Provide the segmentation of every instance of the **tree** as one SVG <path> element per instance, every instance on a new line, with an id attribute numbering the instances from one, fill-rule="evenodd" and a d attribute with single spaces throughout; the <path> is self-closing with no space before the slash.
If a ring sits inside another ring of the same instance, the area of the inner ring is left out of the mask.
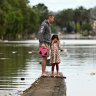
<path id="1" fill-rule="evenodd" d="M 36 33 L 38 29 L 39 22 L 39 18 L 37 12 L 31 8 L 28 4 L 29 0 L 0 0 L 0 38 L 3 39 L 17 39 L 19 34 L 21 37 L 25 35 L 26 35 L 27 38 L 27 35 L 31 35 L 32 33 Z"/>
<path id="2" fill-rule="evenodd" d="M 73 30 L 73 26 L 69 24 L 66 26 L 67 28 L 68 33 L 71 33 Z"/>
<path id="3" fill-rule="evenodd" d="M 7 22 L 5 18 L 4 19 L 5 15 L 5 12 L 4 14 L 3 10 L 0 9 L 0 38 L 4 39 L 3 38 L 3 35 L 6 34 L 6 22 Z"/>
<path id="4" fill-rule="evenodd" d="M 48 14 L 48 10 L 47 6 L 43 5 L 45 4 L 40 3 L 34 6 L 33 7 L 33 8 L 37 13 L 39 17 L 40 22 L 39 23 L 39 24 L 45 19 Z"/>
<path id="5" fill-rule="evenodd" d="M 89 14 L 89 10 L 84 9 L 82 6 L 74 10 L 74 14 L 73 19 L 74 17 L 75 26 L 77 26 L 78 22 L 80 25 L 80 29 L 83 23 L 84 22 L 89 22 L 89 18 L 90 18 Z M 76 32 L 77 31 L 77 27 L 74 28 L 76 28 Z"/>
<path id="6" fill-rule="evenodd" d="M 14 11 L 10 10 L 10 12 L 9 10 L 6 16 L 7 23 L 6 27 L 7 25 L 6 29 L 6 33 L 5 36 L 9 37 L 7 38 L 8 40 L 11 36 L 12 39 L 16 39 L 17 35 L 21 33 L 22 33 L 23 29 L 23 17 L 21 13 L 21 10 L 18 10 Z"/>
<path id="7" fill-rule="evenodd" d="M 34 9 L 31 9 L 30 7 L 26 10 L 26 14 L 24 14 L 24 27 L 25 31 L 24 29 L 24 34 L 28 35 L 29 34 L 36 33 L 37 35 L 39 23 L 39 17 L 37 13 Z"/>
<path id="8" fill-rule="evenodd" d="M 66 9 L 68 10 L 64 10 L 57 13 L 55 17 L 56 19 L 56 24 L 60 26 L 61 26 L 62 29 L 65 25 L 66 26 L 73 21 L 73 10 L 71 9 Z"/>
<path id="9" fill-rule="evenodd" d="M 92 30 L 92 26 L 88 23 L 86 23 L 82 25 L 82 29 L 83 31 L 87 31 L 88 32 Z"/>

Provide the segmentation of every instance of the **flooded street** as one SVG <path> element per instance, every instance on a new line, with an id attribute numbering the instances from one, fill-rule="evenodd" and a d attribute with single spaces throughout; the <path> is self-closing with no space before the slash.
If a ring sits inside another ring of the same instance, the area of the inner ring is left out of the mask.
<path id="1" fill-rule="evenodd" d="M 12 42 L 6 42 L 0 43 L 0 96 L 4 96 L 7 93 L 16 93 L 19 91 L 23 91 L 31 85 L 41 74 L 41 66 L 39 63 L 41 59 L 38 55 L 38 41 L 36 40 L 32 40 L 34 41 L 30 41 Z M 66 49 L 61 52 L 61 55 L 60 72 L 64 73 L 62 74 L 68 78 L 64 81 L 66 81 L 67 91 L 67 96 L 96 96 L 96 91 L 95 93 L 96 85 L 96 40 L 61 40 L 60 43 L 61 43 L 61 47 L 62 49 Z M 51 66 L 47 66 L 46 69 L 47 71 L 51 71 Z M 21 80 L 21 78 L 24 78 L 24 80 Z"/>

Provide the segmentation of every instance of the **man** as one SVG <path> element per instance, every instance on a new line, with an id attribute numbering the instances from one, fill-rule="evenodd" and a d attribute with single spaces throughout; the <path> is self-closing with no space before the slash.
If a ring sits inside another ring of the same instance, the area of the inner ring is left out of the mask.
<path id="1" fill-rule="evenodd" d="M 51 38 L 51 28 L 50 24 L 54 21 L 54 16 L 52 15 L 48 15 L 47 17 L 42 23 L 39 29 L 38 36 L 39 34 L 39 42 L 41 47 L 46 48 L 47 46 L 48 50 L 50 48 Z M 46 63 L 47 57 L 42 57 L 42 63 L 41 61 L 42 67 L 42 76 L 47 76 L 46 71 Z"/>

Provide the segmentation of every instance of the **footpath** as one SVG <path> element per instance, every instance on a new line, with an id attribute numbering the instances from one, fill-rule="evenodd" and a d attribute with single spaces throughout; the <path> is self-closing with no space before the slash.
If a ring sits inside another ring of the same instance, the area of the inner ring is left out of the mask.
<path id="1" fill-rule="evenodd" d="M 60 72 L 61 77 L 50 77 L 52 76 L 45 77 L 41 77 L 36 80 L 30 87 L 31 88 L 26 89 L 22 95 L 20 96 L 66 96 L 66 85 L 65 81 L 66 77 L 63 77 L 62 79 L 62 75 Z"/>

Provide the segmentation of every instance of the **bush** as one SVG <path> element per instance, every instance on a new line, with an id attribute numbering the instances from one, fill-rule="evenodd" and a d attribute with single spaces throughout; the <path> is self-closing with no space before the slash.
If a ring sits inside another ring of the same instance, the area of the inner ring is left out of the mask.
<path id="1" fill-rule="evenodd" d="M 80 24 L 78 22 L 76 26 L 77 32 L 81 31 L 80 30 Z"/>
<path id="2" fill-rule="evenodd" d="M 83 31 L 87 30 L 88 32 L 92 30 L 92 26 L 88 23 L 86 23 L 82 25 L 81 28 Z"/>
<path id="3" fill-rule="evenodd" d="M 55 25 L 51 25 L 52 33 L 56 33 L 56 30 Z"/>
<path id="4" fill-rule="evenodd" d="M 74 28 L 73 27 L 72 25 L 68 24 L 67 26 L 67 30 L 70 34 L 72 32 Z"/>
<path id="5" fill-rule="evenodd" d="M 84 32 L 83 31 L 82 36 L 88 36 L 89 35 L 88 32 Z"/>

